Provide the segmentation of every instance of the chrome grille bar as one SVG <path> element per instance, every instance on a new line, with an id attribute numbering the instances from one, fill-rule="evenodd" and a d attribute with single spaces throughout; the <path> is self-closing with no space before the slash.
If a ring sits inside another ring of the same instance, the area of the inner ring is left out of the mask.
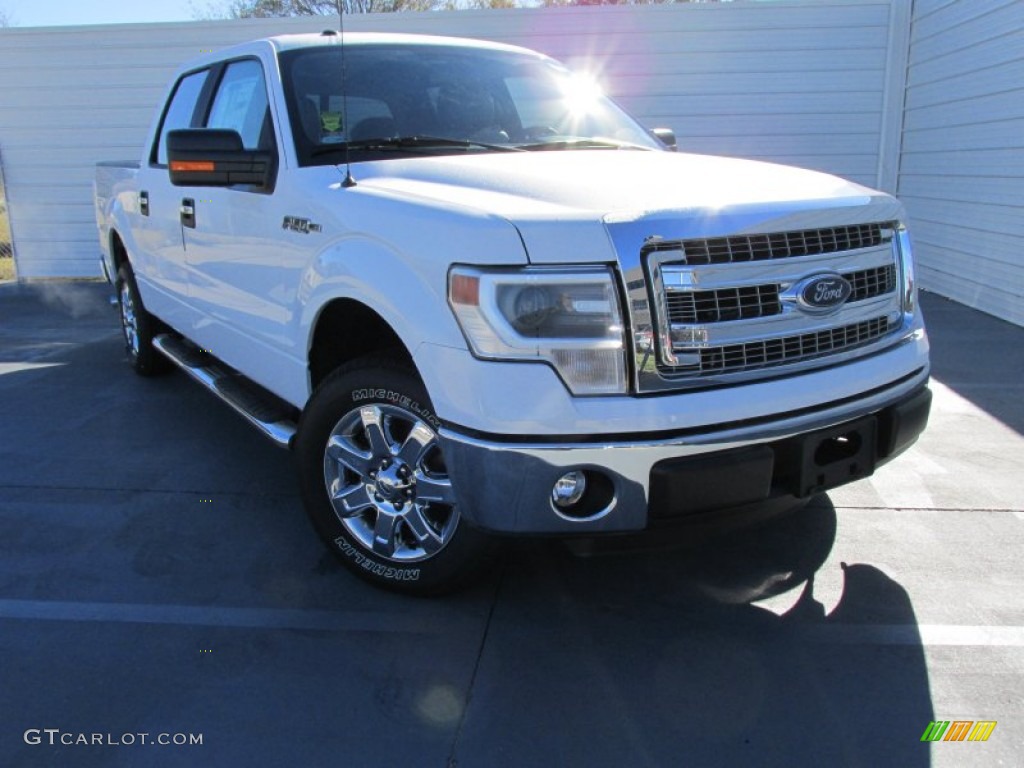
<path id="1" fill-rule="evenodd" d="M 663 251 L 678 251 L 682 253 L 681 263 L 691 265 L 736 263 L 825 254 L 879 246 L 890 238 L 896 224 L 888 222 L 765 234 L 743 235 L 675 241 L 661 241 L 649 244 L 645 249 L 645 254 Z"/>
<path id="2" fill-rule="evenodd" d="M 778 283 L 712 290 L 694 291 L 670 289 L 665 292 L 670 322 L 674 325 L 708 324 L 776 315 L 784 311 L 780 295 L 782 288 Z M 896 271 L 893 263 L 885 266 L 840 274 L 851 283 L 852 291 L 847 303 L 854 303 L 894 292 L 896 288 Z"/>
<path id="3" fill-rule="evenodd" d="M 892 292 L 896 290 L 896 270 L 894 265 L 889 265 L 884 267 L 848 273 L 843 275 L 851 284 L 853 290 L 848 302 L 857 302 Z"/>
<path id="4" fill-rule="evenodd" d="M 681 359 L 694 359 L 694 363 L 676 367 L 675 373 L 690 375 L 701 375 L 734 373 L 799 362 L 851 349 L 871 342 L 885 335 L 890 329 L 890 320 L 884 316 L 845 326 L 809 333 L 723 346 L 679 350 Z"/>
<path id="5" fill-rule="evenodd" d="M 675 324 L 713 323 L 773 315 L 781 312 L 778 284 L 770 284 L 705 291 L 683 292 L 673 291 L 668 293 L 667 298 L 670 321 Z"/>

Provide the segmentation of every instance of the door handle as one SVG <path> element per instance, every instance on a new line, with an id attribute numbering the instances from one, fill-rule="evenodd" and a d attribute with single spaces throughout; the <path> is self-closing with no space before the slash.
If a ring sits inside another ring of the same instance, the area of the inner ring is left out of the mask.
<path id="1" fill-rule="evenodd" d="M 181 200 L 180 210 L 180 218 L 182 226 L 191 228 L 195 228 L 196 224 L 195 215 L 195 204 L 193 199 L 189 198 L 185 198 Z"/>
<path id="2" fill-rule="evenodd" d="M 139 194 L 139 210 L 141 215 L 146 216 L 150 216 L 150 204 L 148 191 L 142 190 Z"/>

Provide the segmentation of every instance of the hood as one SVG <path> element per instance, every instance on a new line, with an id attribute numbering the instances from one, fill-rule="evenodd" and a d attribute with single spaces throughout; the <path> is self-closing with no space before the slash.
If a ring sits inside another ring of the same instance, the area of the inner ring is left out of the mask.
<path id="1" fill-rule="evenodd" d="M 823 173 L 763 162 L 680 153 L 618 150 L 576 150 L 498 153 L 388 160 L 361 164 L 353 170 L 363 190 L 376 190 L 405 197 L 418 197 L 439 204 L 479 210 L 506 218 L 520 230 L 531 261 L 591 261 L 611 252 L 606 226 L 649 222 L 651 236 L 692 237 L 741 232 L 795 213 L 822 213 L 822 209 L 861 208 L 885 198 L 892 207 L 893 199 L 848 181 Z"/>

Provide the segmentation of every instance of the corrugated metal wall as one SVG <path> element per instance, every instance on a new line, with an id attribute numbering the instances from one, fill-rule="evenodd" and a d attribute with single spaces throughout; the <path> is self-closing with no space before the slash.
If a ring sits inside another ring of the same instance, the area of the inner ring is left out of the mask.
<path id="1" fill-rule="evenodd" d="M 898 36 L 891 33 L 895 7 L 907 0 L 794 0 L 768 3 L 742 2 L 667 6 L 529 9 L 351 16 L 348 31 L 403 31 L 478 37 L 525 45 L 599 74 L 612 95 L 647 124 L 674 128 L 684 149 L 769 159 L 834 172 L 870 185 L 887 184 L 884 167 L 895 167 L 899 122 L 884 119 L 886 105 L 899 95 L 892 89 L 893 60 L 899 61 Z M 5 167 L 20 277 L 97 275 L 97 244 L 91 202 L 92 164 L 101 159 L 137 158 L 152 115 L 174 67 L 200 51 L 275 33 L 319 31 L 332 20 L 304 19 L 0 30 L 0 147 Z"/>
<path id="2" fill-rule="evenodd" d="M 912 26 L 899 192 L 910 212 L 922 286 L 1024 326 L 1024 74 L 1024 3 L 1019 0 L 915 0 Z"/>

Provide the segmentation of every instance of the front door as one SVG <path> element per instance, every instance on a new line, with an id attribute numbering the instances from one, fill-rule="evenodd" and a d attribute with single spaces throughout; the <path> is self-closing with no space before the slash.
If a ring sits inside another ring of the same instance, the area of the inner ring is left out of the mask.
<path id="1" fill-rule="evenodd" d="M 279 168 L 272 191 L 245 185 L 226 187 L 178 187 L 191 203 L 192 217 L 183 230 L 186 263 L 189 273 L 190 301 L 200 312 L 190 336 L 194 341 L 273 391 L 286 392 L 282 377 L 289 368 L 282 356 L 294 355 L 292 336 L 289 332 L 304 255 L 286 243 L 281 225 L 285 215 L 282 188 L 284 177 Z M 277 151 L 277 142 L 268 103 L 268 94 L 262 64 L 252 57 L 233 61 L 224 66 L 203 127 L 236 130 L 246 148 Z"/>

